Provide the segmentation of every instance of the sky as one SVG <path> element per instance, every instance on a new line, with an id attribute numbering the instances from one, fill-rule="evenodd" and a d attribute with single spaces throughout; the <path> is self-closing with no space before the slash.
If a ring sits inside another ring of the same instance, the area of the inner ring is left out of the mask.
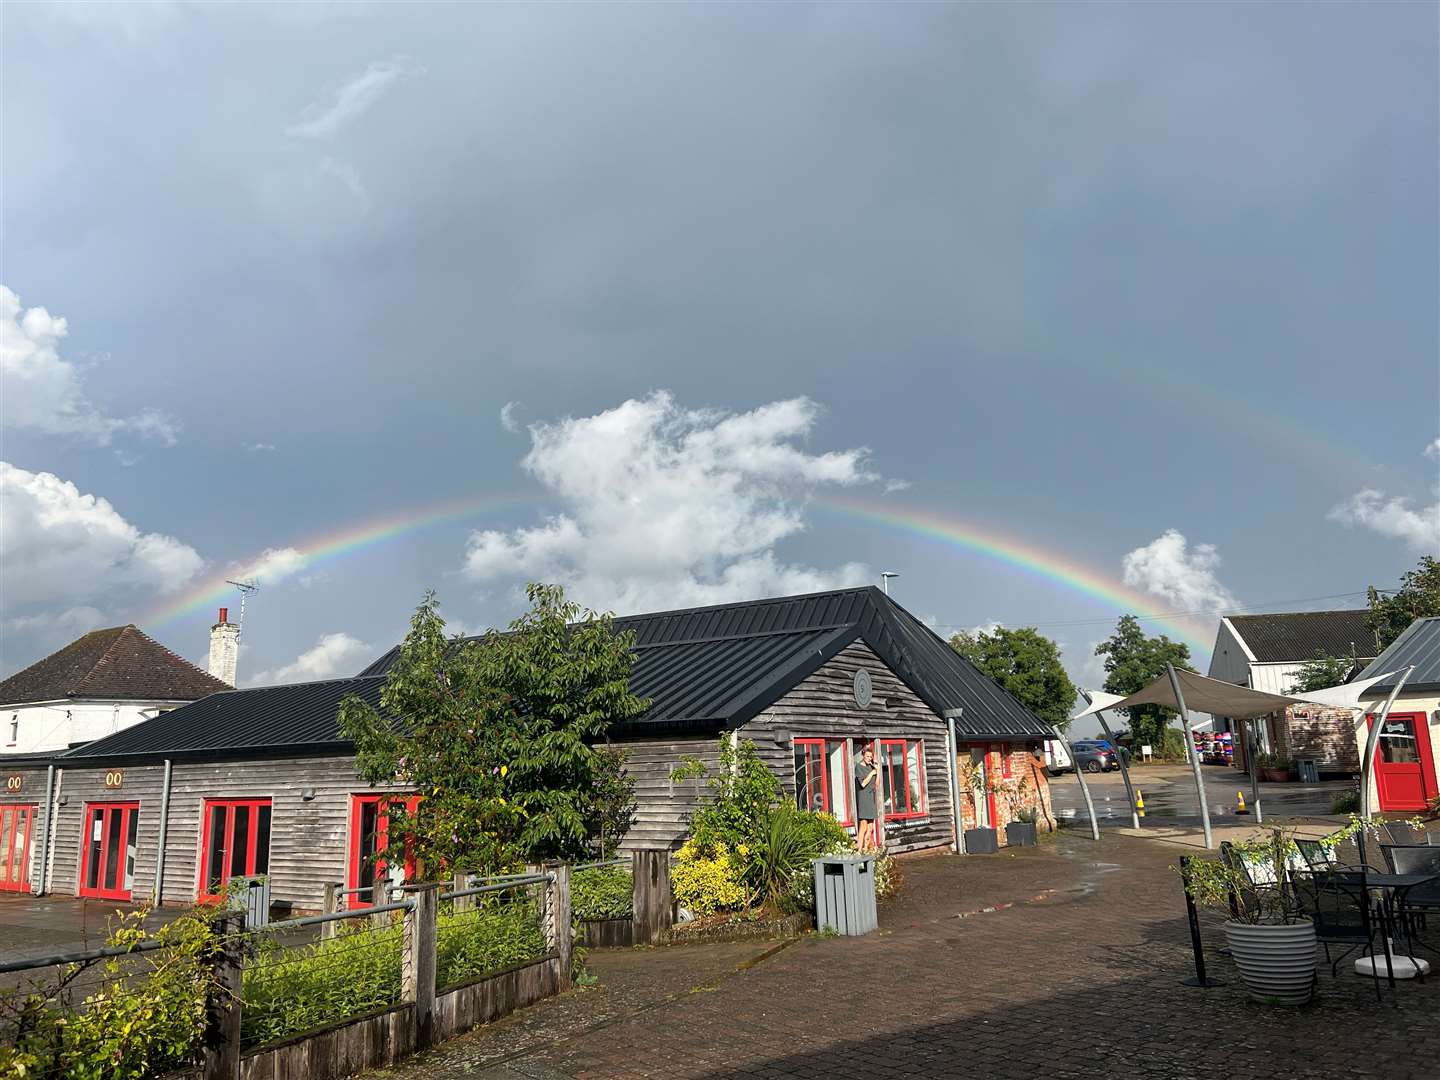
<path id="1" fill-rule="evenodd" d="M 240 607 L 227 578 L 260 582 L 246 603 L 241 685 L 350 675 L 400 639 L 424 589 L 435 588 L 452 629 L 475 633 L 519 614 L 527 580 L 559 581 L 583 604 L 626 613 L 878 582 L 937 631 L 1032 624 L 1059 641 L 1072 676 L 1089 687 L 1104 680 L 1093 651 L 1125 610 L 1190 645 L 1203 671 L 1219 611 L 1348 608 L 1440 548 L 1440 394 L 1437 11 L 1433 4 L 621 5 L 9 4 L 0 9 L 4 152 L 0 167 L 0 675 L 16 671 L 89 629 L 131 621 L 202 665 L 217 606 Z"/>

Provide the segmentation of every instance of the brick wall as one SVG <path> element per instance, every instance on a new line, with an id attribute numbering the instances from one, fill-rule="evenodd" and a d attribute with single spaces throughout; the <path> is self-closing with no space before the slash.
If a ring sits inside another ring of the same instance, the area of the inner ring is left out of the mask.
<path id="1" fill-rule="evenodd" d="M 988 766 L 992 786 L 995 790 L 992 826 L 996 829 L 998 844 L 1006 845 L 1005 825 L 1016 819 L 1020 810 L 1029 807 L 1037 809 L 1036 828 L 1042 832 L 1054 831 L 1058 826 L 1054 813 L 1048 780 L 1043 763 L 1023 744 L 990 744 Z M 976 793 L 965 789 L 961 780 L 962 817 L 965 828 L 974 828 L 976 824 Z M 962 765 L 968 765 L 971 749 L 982 748 L 975 745 L 961 745 L 959 758 Z M 1004 768 L 1008 762 L 1009 776 Z"/>

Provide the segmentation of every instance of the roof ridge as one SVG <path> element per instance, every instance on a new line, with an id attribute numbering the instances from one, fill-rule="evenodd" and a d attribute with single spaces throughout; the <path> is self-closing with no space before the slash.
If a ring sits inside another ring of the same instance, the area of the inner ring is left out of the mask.
<path id="1" fill-rule="evenodd" d="M 865 585 L 838 589 L 820 590 L 808 593 L 793 594 L 714 604 L 697 605 L 686 608 L 680 608 L 613 616 L 618 621 L 627 621 L 694 614 L 701 612 L 725 609 L 735 609 L 760 606 L 773 603 L 785 603 L 825 596 L 834 596 L 871 591 L 880 592 L 879 587 L 872 585 Z"/>
<path id="2" fill-rule="evenodd" d="M 125 624 L 115 628 L 106 628 L 110 630 L 118 630 L 101 655 L 85 674 L 76 683 L 73 689 L 67 692 L 71 695 L 79 697 L 86 684 L 109 659 L 116 648 L 130 630 L 135 629 L 134 624 Z"/>

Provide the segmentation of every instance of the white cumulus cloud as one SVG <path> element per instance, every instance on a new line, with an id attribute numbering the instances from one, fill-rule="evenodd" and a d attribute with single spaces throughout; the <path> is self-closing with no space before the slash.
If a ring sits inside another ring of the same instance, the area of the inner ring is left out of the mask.
<path id="1" fill-rule="evenodd" d="M 373 658 L 374 647 L 344 632 L 322 634 L 313 647 L 303 652 L 292 662 L 277 668 L 257 673 L 249 684 L 258 686 L 317 680 L 340 676 L 351 676 Z"/>
<path id="2" fill-rule="evenodd" d="M 597 608 L 633 612 L 820 590 L 873 582 L 875 574 L 857 562 L 822 569 L 786 563 L 775 550 L 780 542 L 805 530 L 805 499 L 821 489 L 878 482 L 863 448 L 812 453 L 799 444 L 812 432 L 821 410 L 805 398 L 774 402 L 744 413 L 682 408 L 663 390 L 591 416 L 530 425 L 531 449 L 521 463 L 564 507 L 540 525 L 505 532 L 488 529 L 471 534 L 464 569 L 474 582 L 518 584 L 526 580 L 560 581 L 577 600 Z"/>
<path id="3" fill-rule="evenodd" d="M 499 417 L 502 428 L 512 434 L 519 433 L 522 427 L 518 414 L 522 406 L 519 401 L 508 401 L 500 410 Z"/>
<path id="4" fill-rule="evenodd" d="M 146 602 L 150 596 L 177 591 L 195 578 L 205 564 L 196 550 L 169 535 L 144 532 L 124 518 L 105 498 L 80 492 L 75 485 L 50 473 L 29 471 L 0 461 L 0 519 L 3 523 L 3 542 L 0 546 L 0 625 L 4 654 L 0 661 L 6 671 L 25 665 L 84 631 L 105 623 L 108 612 Z"/>
<path id="5" fill-rule="evenodd" d="M 260 556 L 248 563 L 235 565 L 234 579 L 241 581 L 253 580 L 262 585 L 275 584 L 298 573 L 307 566 L 308 558 L 304 553 L 292 547 L 266 549 Z"/>
<path id="6" fill-rule="evenodd" d="M 81 369 L 60 355 L 59 345 L 69 332 L 68 321 L 39 306 L 25 309 L 16 293 L 0 284 L 0 384 L 4 384 L 0 402 L 0 419 L 5 426 L 52 435 L 76 436 L 102 446 L 109 445 L 117 434 L 126 433 L 172 445 L 177 441 L 178 425 L 164 414 L 150 409 L 126 418 L 108 416 L 85 395 Z"/>
<path id="7" fill-rule="evenodd" d="M 1123 577 L 1126 584 L 1167 600 L 1176 610 L 1191 611 L 1235 610 L 1239 605 L 1237 599 L 1218 579 L 1216 572 L 1221 560 L 1216 548 L 1209 544 L 1189 545 L 1186 537 L 1177 530 L 1169 529 L 1149 544 L 1131 551 L 1123 559 Z"/>
<path id="8" fill-rule="evenodd" d="M 1401 496 L 1387 497 L 1383 491 L 1366 488 L 1330 510 L 1328 518 L 1346 525 L 1363 527 L 1389 538 L 1401 540 L 1411 548 L 1424 552 L 1440 552 L 1440 503 L 1414 508 L 1410 499 Z"/>
<path id="9" fill-rule="evenodd" d="M 307 106 L 295 123 L 286 128 L 286 134 L 294 137 L 314 139 L 331 139 L 345 127 L 360 118 L 397 84 L 405 78 L 424 73 L 425 69 L 406 56 L 398 55 L 389 59 L 372 62 L 359 74 L 349 79 L 332 92 Z"/>
<path id="10" fill-rule="evenodd" d="M 1433 460 L 1440 460 L 1440 437 L 1438 437 L 1427 445 L 1423 452 L 1425 456 Z"/>

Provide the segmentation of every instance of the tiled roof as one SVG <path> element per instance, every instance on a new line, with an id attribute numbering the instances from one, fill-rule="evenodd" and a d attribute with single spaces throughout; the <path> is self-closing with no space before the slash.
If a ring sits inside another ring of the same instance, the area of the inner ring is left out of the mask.
<path id="1" fill-rule="evenodd" d="M 1440 689 L 1440 617 L 1429 617 L 1416 620 L 1378 657 L 1366 667 L 1358 678 L 1368 678 L 1412 666 L 1416 668 L 1408 678 L 1401 692 L 1434 692 Z M 1375 687 L 1376 694 L 1388 694 L 1393 688 L 1393 680 Z"/>
<path id="2" fill-rule="evenodd" d="M 1376 654 L 1375 636 L 1365 623 L 1366 609 L 1241 615 L 1230 615 L 1228 620 L 1260 663 L 1302 662 L 1313 659 L 1318 654 L 1334 657 L 1349 657 L 1353 651 L 1361 659 L 1368 659 Z"/>
<path id="3" fill-rule="evenodd" d="M 229 691 L 206 697 L 69 752 L 65 759 L 206 755 L 235 751 L 247 754 L 345 749 L 349 746 L 339 735 L 337 716 L 341 701 L 354 693 L 378 709 L 383 678 L 344 678 L 324 681 Z"/>
<path id="4" fill-rule="evenodd" d="M 188 701 L 232 688 L 174 653 L 131 624 L 89 632 L 63 648 L 0 682 L 0 706 L 70 698 L 129 700 Z"/>

